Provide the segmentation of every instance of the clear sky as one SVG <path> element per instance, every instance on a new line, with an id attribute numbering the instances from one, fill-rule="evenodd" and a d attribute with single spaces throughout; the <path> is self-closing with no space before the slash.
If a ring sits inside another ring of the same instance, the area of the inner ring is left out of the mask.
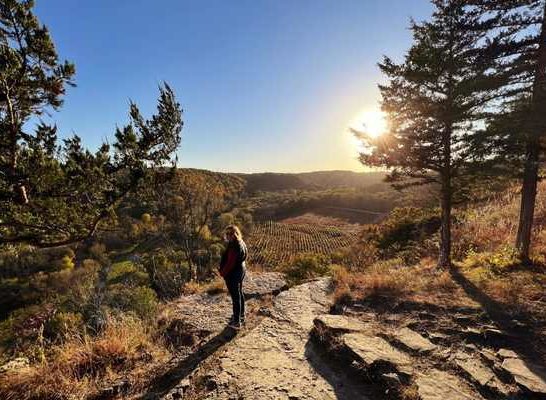
<path id="1" fill-rule="evenodd" d="M 383 54 L 399 58 L 409 46 L 411 39 L 408 24 L 410 17 L 420 20 L 430 15 L 428 0 L 77 0 L 36 0 L 36 14 L 48 26 L 62 58 L 67 58 L 76 64 L 76 88 L 70 89 L 61 112 L 52 114 L 63 136 L 76 132 L 88 147 L 95 148 L 103 139 L 112 138 L 115 126 L 126 124 L 129 99 L 135 100 L 147 117 L 154 110 L 158 84 L 165 80 L 173 87 L 184 110 L 183 140 L 179 152 L 180 166 L 235 172 L 288 172 L 341 169 L 360 171 L 365 169 L 358 163 L 356 146 L 347 129 L 351 121 L 362 112 L 377 109 L 378 92 L 376 84 L 382 80 L 377 65 Z"/>

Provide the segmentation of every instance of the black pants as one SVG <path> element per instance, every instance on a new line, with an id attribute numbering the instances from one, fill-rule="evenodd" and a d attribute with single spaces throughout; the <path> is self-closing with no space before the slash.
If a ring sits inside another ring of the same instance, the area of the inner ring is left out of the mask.
<path id="1" fill-rule="evenodd" d="M 246 272 L 244 268 L 241 268 L 230 272 L 228 276 L 225 277 L 226 285 L 232 300 L 233 310 L 233 318 L 235 322 L 244 320 L 245 316 L 245 302 L 243 290 L 243 282 Z"/>

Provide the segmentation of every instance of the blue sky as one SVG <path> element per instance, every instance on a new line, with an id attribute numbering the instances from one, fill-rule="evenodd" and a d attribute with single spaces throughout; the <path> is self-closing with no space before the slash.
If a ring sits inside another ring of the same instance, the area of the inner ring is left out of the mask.
<path id="1" fill-rule="evenodd" d="M 109 1 L 37 0 L 36 14 L 49 28 L 61 56 L 75 62 L 77 87 L 69 90 L 63 109 L 52 115 L 62 135 L 79 134 L 89 148 L 96 148 L 101 141 L 112 138 L 115 126 L 126 123 L 129 99 L 135 101 L 147 117 L 154 111 L 158 84 L 165 80 L 173 87 L 184 110 L 183 140 L 179 152 L 180 166 L 234 172 L 288 172 L 338 169 L 365 170 L 356 160 L 357 149 L 346 127 L 359 113 L 377 108 L 378 92 L 376 84 L 382 80 L 377 65 L 383 54 L 399 58 L 409 46 L 412 37 L 407 27 L 410 16 L 420 21 L 430 14 L 428 0 L 123 0 Z"/>

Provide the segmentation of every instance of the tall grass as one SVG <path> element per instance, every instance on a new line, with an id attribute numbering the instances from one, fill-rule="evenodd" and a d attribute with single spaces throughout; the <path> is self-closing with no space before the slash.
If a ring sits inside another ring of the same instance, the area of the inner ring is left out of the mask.
<path id="1" fill-rule="evenodd" d="M 8 400 L 53 399 L 80 399 L 92 395 L 107 382 L 114 382 L 122 377 L 131 379 L 135 382 L 143 381 L 146 370 L 154 364 L 166 359 L 167 352 L 155 337 L 153 330 L 139 319 L 124 316 L 119 318 L 110 318 L 104 331 L 98 336 L 83 335 L 70 338 L 60 345 L 53 347 L 42 362 L 27 368 L 4 374 L 0 378 L 0 398 Z"/>

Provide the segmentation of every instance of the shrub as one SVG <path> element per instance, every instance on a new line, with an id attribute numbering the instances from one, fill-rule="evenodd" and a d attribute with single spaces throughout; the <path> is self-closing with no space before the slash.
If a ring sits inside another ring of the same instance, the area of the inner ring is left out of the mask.
<path id="1" fill-rule="evenodd" d="M 148 213 L 144 213 L 141 215 L 141 219 L 142 223 L 147 224 L 149 224 L 152 220 L 152 218 L 150 214 Z"/>
<path id="2" fill-rule="evenodd" d="M 377 225 L 368 226 L 365 231 L 362 238 L 363 242 L 373 242 L 382 253 L 384 257 L 391 257 L 395 254 L 400 257 L 417 259 L 420 254 L 415 254 L 415 247 L 437 232 L 440 226 L 441 222 L 437 209 L 430 209 L 410 207 L 394 208 L 386 219 Z M 402 253 L 406 250 L 406 254 Z"/>
<path id="3" fill-rule="evenodd" d="M 123 284 L 129 286 L 146 286 L 150 283 L 148 274 L 143 266 L 134 263 L 130 261 L 121 261 L 113 264 L 108 275 L 108 284 Z"/>
<path id="4" fill-rule="evenodd" d="M 509 271 L 513 267 L 520 263 L 516 249 L 511 246 L 503 246 L 492 252 L 476 252 L 471 250 L 461 264 L 461 266 L 469 271 L 473 278 L 480 280 Z"/>
<path id="5" fill-rule="evenodd" d="M 73 269 L 75 265 L 73 259 L 69 255 L 65 255 L 61 260 L 59 264 L 59 269 L 63 270 L 72 269 Z"/>
<path id="6" fill-rule="evenodd" d="M 156 294 L 151 288 L 143 286 L 129 287 L 120 284 L 116 284 L 109 287 L 106 297 L 106 304 L 112 308 L 127 312 L 133 312 L 141 318 L 146 319 L 153 318 L 158 306 L 158 302 Z"/>
<path id="7" fill-rule="evenodd" d="M 72 337 L 81 336 L 85 330 L 82 314 L 70 312 L 56 312 L 47 322 L 44 327 L 44 336 L 53 340 L 62 341 Z"/>
<path id="8" fill-rule="evenodd" d="M 305 280 L 314 278 L 328 273 L 329 269 L 329 259 L 323 255 L 311 254 L 303 254 L 294 257 L 290 262 L 281 266 L 280 270 L 285 273 L 288 281 L 292 284 L 297 284 Z"/>
<path id="9" fill-rule="evenodd" d="M 158 297 L 162 299 L 171 299 L 180 296 L 183 291 L 183 285 L 187 282 L 190 275 L 187 263 L 180 258 L 176 253 L 160 253 L 146 257 L 143 261 L 143 266 L 146 270 L 150 278 L 151 286 L 156 292 Z"/>

